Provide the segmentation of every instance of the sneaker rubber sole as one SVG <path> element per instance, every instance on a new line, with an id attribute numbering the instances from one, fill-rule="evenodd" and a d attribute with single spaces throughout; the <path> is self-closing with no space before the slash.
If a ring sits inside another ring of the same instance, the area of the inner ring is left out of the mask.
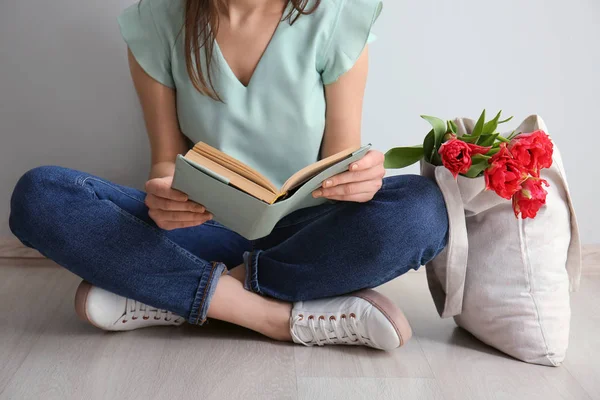
<path id="1" fill-rule="evenodd" d="M 87 314 L 87 301 L 88 295 L 93 286 L 87 281 L 82 281 L 78 287 L 76 293 L 74 302 L 75 310 L 77 315 L 81 320 L 90 324 L 100 329 L 104 329 L 93 323 Z"/>

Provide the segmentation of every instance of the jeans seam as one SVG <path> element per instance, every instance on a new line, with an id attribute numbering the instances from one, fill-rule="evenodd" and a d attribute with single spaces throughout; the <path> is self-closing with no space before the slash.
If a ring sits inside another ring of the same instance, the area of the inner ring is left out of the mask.
<path id="1" fill-rule="evenodd" d="M 197 257 L 191 253 L 174 242 L 159 229 L 150 225 L 144 221 L 134 216 L 122 209 L 111 201 L 107 201 L 107 204 L 124 216 L 139 224 L 151 229 L 158 235 L 162 238 L 171 246 L 180 253 L 196 263 L 205 263 L 205 261 Z"/>
<path id="2" fill-rule="evenodd" d="M 206 322 L 207 318 L 205 317 L 201 320 L 202 315 L 205 302 L 206 302 L 206 298 L 209 292 L 211 282 L 213 281 L 214 272 L 219 264 L 216 262 L 212 262 L 212 267 L 208 276 L 208 280 L 207 281 L 205 287 L 203 291 L 202 297 L 197 305 L 194 305 L 192 309 L 192 314 L 197 314 L 194 319 L 194 324 L 198 325 L 202 325 Z M 196 303 L 197 295 L 193 303 Z"/>
<path id="3" fill-rule="evenodd" d="M 85 184 L 88 180 L 92 180 L 110 187 L 111 189 L 115 190 L 133 200 L 144 205 L 146 203 L 135 197 L 134 197 L 118 188 L 116 185 L 110 183 L 92 176 L 82 175 L 76 179 L 78 184 L 85 187 L 88 191 L 92 193 L 97 197 L 93 189 L 85 186 Z M 227 228 L 210 220 L 203 223 L 205 224 L 222 229 L 227 229 Z"/>
<path id="4" fill-rule="evenodd" d="M 146 204 L 144 202 L 139 199 L 134 197 L 127 193 L 122 190 L 115 185 L 112 184 L 105 181 L 92 176 L 86 176 L 80 183 L 81 185 L 85 187 L 85 183 L 89 180 L 92 180 L 99 183 L 103 184 L 133 200 L 134 200 L 139 203 L 144 204 Z M 92 188 L 92 190 L 91 191 L 95 193 Z"/>
<path id="5" fill-rule="evenodd" d="M 258 258 L 262 250 L 256 250 L 258 251 L 246 252 L 244 254 L 244 262 L 246 269 L 246 275 L 244 285 L 245 289 L 259 294 L 263 294 L 258 283 Z"/>
<path id="6" fill-rule="evenodd" d="M 92 187 L 85 185 L 86 181 L 91 177 L 88 175 L 79 175 L 75 180 L 76 184 L 80 185 L 84 190 L 91 194 L 92 198 L 97 199 L 99 199 L 96 193 Z"/>

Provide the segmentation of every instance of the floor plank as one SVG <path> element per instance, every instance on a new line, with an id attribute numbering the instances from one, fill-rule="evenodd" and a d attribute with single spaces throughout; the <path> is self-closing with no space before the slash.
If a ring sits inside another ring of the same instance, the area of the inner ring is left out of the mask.
<path id="1" fill-rule="evenodd" d="M 504 399 L 508 400 L 533 399 L 600 399 L 600 364 L 595 362 L 600 356 L 600 275 L 584 275 L 581 290 L 572 296 L 573 318 L 570 349 L 564 367 L 554 368 L 531 365 L 514 360 L 483 344 L 456 326 L 452 320 L 442 320 L 438 317 L 427 289 L 425 273 L 411 273 L 379 288 L 404 309 L 413 327 L 415 337 L 404 348 L 387 353 L 360 347 L 338 347 L 310 348 L 271 341 L 252 332 L 224 323 L 212 322 L 207 327 L 154 328 L 125 333 L 102 332 L 78 320 L 73 312 L 72 299 L 79 279 L 63 269 L 35 260 L 14 262 L 2 260 L 0 264 L 0 400 L 17 399 L 182 399 L 191 398 L 214 399 L 388 399 Z"/>
<path id="2" fill-rule="evenodd" d="M 457 327 L 452 319 L 439 319 L 428 291 L 425 274 L 414 272 L 383 286 L 379 289 L 397 302 L 404 309 L 427 359 L 446 399 L 474 400 L 493 399 L 545 399 L 564 399 L 581 400 L 591 398 L 565 367 L 553 368 L 527 364 L 513 359 L 483 344 L 463 330 Z"/>
<path id="3" fill-rule="evenodd" d="M 73 312 L 72 299 L 78 279 L 62 269 L 53 269 L 59 280 L 69 282 L 70 292 L 54 295 L 62 301 L 39 338 L 27 352 L 23 351 L 26 356 L 0 395 L 1 399 L 177 399 L 193 398 L 212 399 L 295 399 L 297 394 L 293 349 L 294 345 L 275 343 L 243 329 L 224 324 L 202 328 L 187 325 L 177 328 L 160 327 L 122 333 L 109 333 L 100 331 L 78 320 Z M 2 315 L 10 314 L 5 310 Z"/>
<path id="4" fill-rule="evenodd" d="M 410 340 L 404 347 L 391 352 L 384 352 L 360 346 L 354 347 L 325 346 L 321 347 L 296 347 L 295 351 L 297 372 L 299 377 L 413 377 L 432 378 L 433 374 L 422 350 L 418 340 Z"/>
<path id="5" fill-rule="evenodd" d="M 24 267 L 12 265 L 0 267 L 0 394 L 4 390 L 15 373 L 38 341 L 48 323 L 55 318 L 55 311 L 64 300 L 65 294 L 74 290 L 74 281 L 62 279 L 66 273 L 61 273 L 57 268 L 44 266 L 40 267 Z"/>
<path id="6" fill-rule="evenodd" d="M 443 400 L 443 395 L 435 379 L 409 378 L 298 378 L 298 400 L 342 400 L 355 399 L 402 400 Z"/>
<path id="7" fill-rule="evenodd" d="M 564 366 L 586 390 L 593 399 L 600 399 L 600 281 L 600 275 L 584 276 L 582 280 L 580 290 L 572 295 L 572 314 L 570 344 L 568 355 Z"/>
<path id="8" fill-rule="evenodd" d="M 210 326 L 199 328 L 191 325 L 179 330 L 177 336 L 172 338 L 168 345 L 169 351 L 163 357 L 157 377 L 163 377 L 181 388 L 163 389 L 157 393 L 157 398 L 179 399 L 196 398 L 221 400 L 222 399 L 297 399 L 296 374 L 294 362 L 293 344 L 275 342 L 249 331 L 230 325 L 213 321 Z"/>

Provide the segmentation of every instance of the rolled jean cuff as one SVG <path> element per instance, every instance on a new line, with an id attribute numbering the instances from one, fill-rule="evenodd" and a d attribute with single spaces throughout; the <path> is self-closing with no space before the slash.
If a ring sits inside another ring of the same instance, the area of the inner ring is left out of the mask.
<path id="1" fill-rule="evenodd" d="M 246 270 L 246 278 L 244 284 L 244 289 L 257 293 L 262 294 L 258 282 L 258 258 L 262 250 L 258 250 L 254 252 L 245 252 L 243 256 L 245 266 Z"/>
<path id="2" fill-rule="evenodd" d="M 208 309 L 213 295 L 216 289 L 219 277 L 228 271 L 224 263 L 213 262 L 212 264 L 208 264 L 204 270 L 200 278 L 200 281 L 188 320 L 189 323 L 197 325 L 202 325 L 206 322 Z"/>

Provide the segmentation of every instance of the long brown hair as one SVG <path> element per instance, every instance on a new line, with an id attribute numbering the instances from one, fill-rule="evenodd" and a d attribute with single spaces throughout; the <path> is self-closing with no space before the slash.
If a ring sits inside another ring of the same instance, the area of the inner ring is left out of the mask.
<path id="1" fill-rule="evenodd" d="M 213 56 L 215 38 L 219 28 L 219 12 L 222 0 L 185 0 L 185 17 L 183 26 L 185 57 L 187 71 L 193 85 L 201 93 L 218 101 L 222 101 L 213 84 L 210 64 Z M 310 0 L 288 0 L 292 7 L 289 13 L 284 16 L 282 21 L 288 20 L 291 26 L 302 15 L 312 14 L 320 4 L 320 0 L 316 0 L 314 5 L 307 9 L 308 4 Z M 200 49 L 204 48 L 205 60 L 205 74 L 201 68 Z"/>

